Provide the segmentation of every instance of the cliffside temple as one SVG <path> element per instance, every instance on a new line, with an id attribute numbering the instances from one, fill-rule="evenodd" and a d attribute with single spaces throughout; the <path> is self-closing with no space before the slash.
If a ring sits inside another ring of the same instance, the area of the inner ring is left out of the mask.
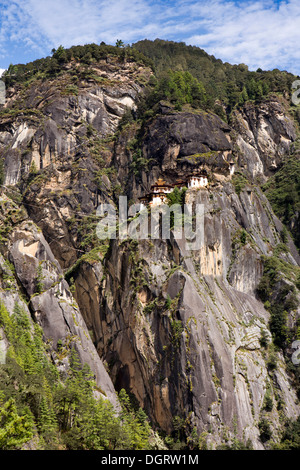
<path id="1" fill-rule="evenodd" d="M 196 171 L 189 175 L 184 179 L 178 180 L 174 183 L 166 183 L 161 176 L 151 187 L 151 192 L 138 198 L 143 207 L 147 205 L 154 206 L 167 203 L 168 199 L 166 195 L 169 194 L 176 188 L 180 190 L 184 188 L 191 189 L 195 189 L 204 188 L 208 186 L 208 177 L 206 171 L 202 170 L 203 171 Z"/>

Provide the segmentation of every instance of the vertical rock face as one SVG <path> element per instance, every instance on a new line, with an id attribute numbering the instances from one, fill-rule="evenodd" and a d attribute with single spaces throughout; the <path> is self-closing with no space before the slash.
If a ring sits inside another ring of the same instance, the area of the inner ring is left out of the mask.
<path id="1" fill-rule="evenodd" d="M 285 103 L 278 98 L 271 98 L 259 106 L 252 104 L 246 104 L 241 111 L 235 111 L 233 117 L 233 127 L 238 133 L 236 142 L 241 152 L 239 162 L 241 166 L 246 167 L 252 176 L 268 176 L 274 172 L 278 167 L 284 155 L 288 154 L 291 143 L 296 139 L 296 134 L 295 125 L 292 119 L 287 115 Z"/>
<path id="2" fill-rule="evenodd" d="M 45 340 L 50 342 L 52 349 L 52 358 L 57 367 L 64 372 L 68 369 L 69 362 L 67 353 L 62 361 L 56 353 L 58 344 L 67 351 L 71 345 L 75 348 L 82 363 L 88 364 L 95 377 L 96 382 L 104 397 L 108 398 L 117 408 L 117 400 L 114 387 L 97 353 L 75 300 L 70 291 L 68 284 L 64 279 L 62 271 L 42 233 L 31 221 L 26 219 L 14 227 L 8 248 L 7 258 L 14 266 L 16 277 L 30 300 L 29 309 L 34 318 L 43 329 Z M 17 295 L 13 292 L 10 296 L 1 291 L 1 298 L 11 312 Z M 18 291 L 15 284 L 13 289 Z M 8 199 L 7 204 L 12 205 Z M 12 271 L 9 276 L 13 278 Z M 6 200 L 2 199 L 1 204 Z"/>
<path id="3" fill-rule="evenodd" d="M 269 313 L 257 296 L 257 287 L 264 270 L 262 256 L 271 256 L 281 239 L 282 226 L 255 181 L 255 177 L 267 178 L 276 168 L 296 137 L 295 127 L 285 110 L 284 103 L 275 97 L 257 106 L 250 104 L 235 112 L 231 127 L 211 113 L 171 112 L 167 110 L 147 124 L 140 145 L 140 159 L 138 165 L 131 147 L 139 126 L 135 121 L 116 132 L 122 116 L 137 105 L 142 79 L 151 75 L 135 63 L 122 64 L 102 64 L 95 72 L 103 81 L 84 82 L 76 95 L 70 94 L 57 83 L 42 82 L 28 89 L 23 106 L 27 113 L 1 116 L 0 141 L 5 164 L 5 186 L 15 198 L 20 197 L 27 211 L 21 212 L 6 195 L 1 196 L 1 222 L 7 229 L 1 252 L 14 266 L 17 279 L 28 299 L 30 311 L 52 345 L 53 360 L 57 361 L 56 348 L 58 340 L 65 345 L 74 344 L 82 361 L 89 364 L 104 395 L 116 404 L 115 392 L 123 388 L 134 394 L 155 425 L 170 434 L 174 428 L 174 418 L 180 418 L 188 435 L 195 427 L 199 435 L 208 432 L 207 442 L 214 447 L 237 435 L 243 442 L 250 438 L 255 449 L 263 448 L 258 424 L 265 412 L 265 397 L 268 392 L 274 405 L 268 416 L 274 439 L 280 435 L 282 415 L 293 418 L 299 415 L 300 408 L 281 354 L 276 352 L 277 369 L 269 371 L 269 348 L 261 346 L 261 336 L 270 344 Z M 170 239 L 112 240 L 104 246 L 95 238 L 96 209 L 101 202 L 116 204 L 118 195 L 126 195 L 131 202 L 137 202 L 160 175 L 173 183 L 198 168 L 205 168 L 209 177 L 209 188 L 187 191 L 185 197 L 188 204 L 204 206 L 204 238 L 200 249 L 188 250 L 184 240 L 176 240 L 172 232 Z M 230 170 L 232 160 L 237 170 L 246 169 L 250 180 L 237 192 Z M 285 255 L 291 265 L 299 265 L 299 254 L 289 239 L 289 253 Z M 15 294 L 8 294 L 2 285 L 1 296 L 9 307 Z M 6 346 L 0 330 L 0 354 L 4 354 Z M 17 97 L 12 93 L 8 103 L 13 104 Z M 62 370 L 68 365 L 56 363 Z"/>
<path id="4" fill-rule="evenodd" d="M 78 306 L 64 277 L 63 268 L 71 266 L 83 251 L 76 248 L 77 233 L 73 237 L 66 220 L 80 211 L 81 217 L 94 211 L 100 198 L 98 187 L 93 180 L 98 167 L 91 155 L 83 156 L 85 145 L 79 139 L 85 136 L 87 127 L 100 138 L 114 132 L 122 116 L 127 109 L 135 106 L 135 100 L 141 87 L 131 77 L 150 72 L 138 69 L 134 63 L 122 66 L 111 64 L 104 70 L 100 68 L 103 86 L 84 83 L 77 96 L 65 93 L 63 80 L 51 83 L 40 82 L 27 90 L 22 104 L 27 113 L 18 112 L 14 118 L 6 117 L 2 118 L 0 135 L 1 149 L 5 164 L 4 187 L 10 187 L 11 195 L 16 197 L 21 188 L 31 219 L 24 213 L 20 220 L 18 208 L 6 196 L 1 197 L 2 216 L 1 221 L 10 235 L 2 249 L 15 268 L 15 274 L 26 295 L 30 300 L 30 312 L 43 329 L 45 338 L 52 346 L 52 358 L 62 373 L 68 369 L 68 356 L 61 362 L 57 353 L 57 342 L 67 351 L 70 346 L 75 348 L 82 363 L 88 364 L 94 374 L 98 389 L 118 408 L 117 398 L 113 384 L 96 350 Z M 17 93 L 8 97 L 7 106 L 15 106 L 14 101 L 20 99 Z M 12 312 L 13 302 L 7 300 L 8 296 L 1 290 L 1 295 Z M 23 186 L 28 175 L 30 184 Z M 4 355 L 5 345 L 3 338 L 2 349 Z M 108 197 L 105 190 L 102 198 Z M 36 221 L 40 229 L 32 222 Z"/>
<path id="5" fill-rule="evenodd" d="M 282 357 L 278 354 L 278 369 L 270 376 L 265 352 L 260 343 L 263 332 L 270 338 L 268 327 L 269 314 L 255 295 L 255 289 L 263 271 L 261 255 L 269 251 L 265 240 L 277 235 L 260 202 L 267 203 L 261 194 L 254 197 L 252 203 L 261 222 L 259 226 L 237 200 L 234 209 L 231 199 L 237 197 L 227 186 L 211 198 L 212 193 L 205 190 L 190 191 L 189 196 L 194 202 L 205 205 L 205 238 L 202 250 L 186 251 L 184 240 L 157 240 L 126 243 L 121 245 L 116 240 L 112 243 L 110 253 L 105 262 L 102 280 L 99 287 L 99 266 L 83 266 L 78 278 L 76 293 L 84 315 L 89 310 L 88 322 L 97 334 L 95 339 L 100 356 L 106 359 L 114 384 L 118 389 L 124 387 L 133 392 L 154 422 L 167 432 L 171 432 L 174 415 L 187 420 L 190 427 L 196 426 L 199 433 L 211 430 L 213 443 L 221 443 L 225 433 L 233 434 L 236 421 L 240 439 L 250 439 L 256 449 L 263 448 L 257 427 L 263 408 L 266 391 L 271 387 L 274 403 L 282 402 L 285 416 L 292 417 L 299 414 L 296 395 L 290 387 Z M 242 219 L 251 236 L 233 252 L 231 241 L 242 228 L 237 221 Z M 274 405 L 272 424 L 274 436 L 280 431 L 280 414 Z M 90 297 L 89 308 L 85 309 L 87 292 L 82 283 L 85 278 L 94 279 L 89 287 Z M 213 214 L 216 206 L 221 207 L 217 215 Z M 92 303 L 96 307 L 92 316 L 90 310 Z M 93 276 L 89 274 L 91 269 L 95 270 Z"/>

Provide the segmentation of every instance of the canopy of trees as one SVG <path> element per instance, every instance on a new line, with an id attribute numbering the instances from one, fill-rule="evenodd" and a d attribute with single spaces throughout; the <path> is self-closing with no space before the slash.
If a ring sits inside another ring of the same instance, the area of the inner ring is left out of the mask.
<path id="1" fill-rule="evenodd" d="M 93 450 L 118 449 L 150 449 L 151 427 L 144 412 L 132 404 L 124 390 L 120 390 L 119 399 L 122 413 L 117 414 L 110 403 L 102 398 L 96 399 L 94 393 L 97 389 L 89 368 L 80 364 L 75 351 L 71 356 L 71 367 L 65 377 L 60 377 L 57 369 L 47 356 L 46 346 L 42 339 L 42 332 L 38 325 L 32 323 L 24 310 L 16 303 L 12 315 L 0 302 L 0 323 L 10 344 L 5 363 L 0 365 L 0 450 L 20 449 L 34 438 L 34 445 L 41 449 Z M 64 357 L 66 351 L 63 345 L 58 346 L 58 355 Z"/>
<path id="2" fill-rule="evenodd" d="M 270 202 L 275 213 L 290 230 L 299 249 L 300 249 L 300 219 L 299 215 L 300 211 L 300 156 L 298 153 L 290 156 L 283 164 L 281 168 L 277 171 L 275 175 L 269 178 L 267 183 L 263 187 L 264 191 Z"/>
<path id="3" fill-rule="evenodd" d="M 153 41 L 147 40 L 140 41 L 132 45 L 126 45 L 119 39 L 114 46 L 108 45 L 103 42 L 99 45 L 94 43 L 81 46 L 73 46 L 67 49 L 62 46 L 52 50 L 52 56 L 36 60 L 27 64 L 11 64 L 3 76 L 6 86 L 27 82 L 31 77 L 44 78 L 55 76 L 69 68 L 65 67 L 72 61 L 78 62 L 87 66 L 112 56 L 122 60 L 132 60 L 153 68 L 156 78 L 160 84 L 160 94 L 166 93 L 164 97 L 169 98 L 179 106 L 183 103 L 193 101 L 194 106 L 204 107 L 218 113 L 224 118 L 223 106 L 227 107 L 227 114 L 234 106 L 243 104 L 247 100 L 259 100 L 271 92 L 290 92 L 292 83 L 295 78 L 293 74 L 278 70 L 266 71 L 259 69 L 255 72 L 249 70 L 246 64 L 233 65 L 225 63 L 195 46 L 187 46 L 184 42 L 179 43 L 157 39 Z M 167 75 L 171 70 L 171 76 Z"/>
<path id="4" fill-rule="evenodd" d="M 81 63 L 87 65 L 106 59 L 110 56 L 116 57 L 122 60 L 132 60 L 148 66 L 152 67 L 152 61 L 144 56 L 141 52 L 129 46 L 125 47 L 123 41 L 118 40 L 116 46 L 107 45 L 103 42 L 99 45 L 92 43 L 93 44 L 74 46 L 66 49 L 61 45 L 56 49 L 52 49 L 52 56 L 42 58 L 26 64 L 11 64 L 8 69 L 3 75 L 1 79 L 5 81 L 6 86 L 10 86 L 16 83 L 24 83 L 33 77 L 40 78 L 46 78 L 55 76 L 61 72 L 67 70 L 65 66 L 72 61 Z"/>
<path id="5" fill-rule="evenodd" d="M 276 69 L 269 71 L 264 71 L 259 68 L 256 72 L 249 71 L 246 64 L 233 65 L 225 63 L 195 46 L 188 46 L 182 42 L 179 43 L 157 39 L 155 41 L 145 40 L 133 44 L 133 48 L 141 52 L 145 56 L 153 61 L 153 63 L 157 78 L 160 78 L 166 71 L 170 69 L 174 71 L 188 72 L 204 86 L 206 94 L 206 106 L 216 111 L 216 100 L 220 100 L 227 106 L 229 111 L 236 105 L 242 104 L 249 99 L 253 100 L 257 100 L 265 96 L 270 92 L 290 92 L 292 83 L 295 78 L 295 75 Z"/>

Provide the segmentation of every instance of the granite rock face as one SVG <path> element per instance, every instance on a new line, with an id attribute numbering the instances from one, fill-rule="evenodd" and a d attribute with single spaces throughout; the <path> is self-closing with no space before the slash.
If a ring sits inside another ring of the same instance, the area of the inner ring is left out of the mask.
<path id="1" fill-rule="evenodd" d="M 146 157 L 151 158 L 160 164 L 163 171 L 167 168 L 170 169 L 174 167 L 177 169 L 179 162 L 193 164 L 193 155 L 197 161 L 197 165 L 206 163 L 212 167 L 214 166 L 227 167 L 221 157 L 222 152 L 231 151 L 232 147 L 228 137 L 231 128 L 223 122 L 220 118 L 212 114 L 203 113 L 199 114 L 186 113 L 184 112 L 179 114 L 172 114 L 159 116 L 149 127 L 144 142 L 144 153 Z"/>
<path id="2" fill-rule="evenodd" d="M 114 240 L 104 264 L 82 265 L 76 284 L 76 297 L 90 328 L 94 330 L 97 349 L 109 366 L 110 374 L 117 389 L 124 387 L 132 391 L 154 422 L 167 432 L 171 432 L 174 415 L 186 420 L 191 430 L 195 426 L 199 433 L 211 430 L 211 444 L 216 445 L 222 442 L 224 434 L 234 435 L 235 419 L 240 439 L 250 439 L 256 449 L 264 448 L 259 437 L 258 423 L 263 412 L 265 393 L 271 388 L 274 402 L 283 402 L 285 416 L 292 417 L 299 414 L 300 409 L 285 369 L 283 358 L 278 353 L 278 366 L 274 375 L 270 376 L 267 363 L 268 358 L 260 343 L 262 333 L 272 340 L 268 327 L 269 314 L 255 295 L 255 289 L 263 271 L 261 255 L 269 252 L 267 238 L 279 237 L 260 204 L 265 201 L 263 195 L 256 196 L 252 203 L 261 222 L 259 226 L 240 205 L 241 214 L 235 212 L 231 199 L 237 196 L 226 187 L 211 199 L 212 192 L 205 190 L 187 193 L 194 203 L 205 204 L 205 240 L 201 250 L 187 250 L 184 240 L 147 240 L 120 244 Z M 246 243 L 233 249 L 231 241 L 242 228 L 239 222 L 242 218 L 251 235 Z M 274 436 L 280 433 L 280 415 L 275 405 L 271 420 Z M 81 281 L 86 278 L 93 279 L 88 291 Z M 220 209 L 216 215 L 213 208 L 217 205 Z"/>
<path id="3" fill-rule="evenodd" d="M 289 153 L 290 146 L 296 140 L 296 131 L 294 121 L 287 115 L 286 104 L 281 99 L 273 97 L 267 100 L 259 106 L 252 104 L 246 104 L 241 111 L 235 111 L 233 118 L 233 127 L 237 132 L 237 137 L 236 142 L 240 150 L 239 165 L 248 169 L 253 176 L 269 176 L 278 168 L 283 157 Z"/>
<path id="4" fill-rule="evenodd" d="M 174 418 L 179 419 L 187 435 L 195 429 L 199 435 L 205 435 L 209 446 L 213 448 L 236 436 L 245 442 L 250 438 L 255 449 L 265 448 L 260 436 L 259 422 L 265 415 L 264 401 L 267 392 L 275 405 L 267 416 L 275 441 L 280 436 L 282 416 L 294 418 L 300 414 L 299 404 L 281 353 L 276 352 L 277 368 L 270 373 L 268 349 L 261 346 L 262 334 L 271 345 L 268 312 L 257 296 L 257 287 L 263 273 L 262 256 L 271 256 L 281 239 L 282 226 L 256 182 L 257 176 L 263 181 L 274 172 L 296 139 L 295 126 L 282 99 L 274 96 L 258 105 L 248 104 L 235 112 L 230 126 L 211 113 L 165 110 L 146 124 L 139 142 L 137 161 L 136 145 L 139 126 L 135 120 L 120 128 L 119 123 L 129 108 L 134 111 L 145 81 L 152 74 L 149 70 L 127 61 L 121 63 L 103 63 L 94 71 L 99 79 L 83 82 L 75 95 L 67 84 L 41 81 L 22 95 L 22 112 L 7 114 L 0 117 L 0 138 L 1 154 L 5 160 L 5 194 L 1 195 L 0 224 L 7 229 L 1 247 L 2 256 L 13 264 L 18 284 L 11 291 L 1 282 L 1 297 L 11 309 L 20 286 L 28 301 L 28 312 L 42 327 L 46 339 L 51 343 L 53 360 L 57 360 L 56 349 L 58 341 L 75 346 L 82 361 L 88 363 L 97 378 L 99 389 L 116 405 L 116 392 L 123 388 L 132 393 L 149 416 L 153 425 L 168 433 L 174 431 Z M 209 188 L 186 191 L 186 202 L 195 207 L 200 203 L 204 208 L 204 231 L 202 245 L 194 250 L 188 250 L 185 241 L 176 239 L 172 232 L 170 239 L 111 240 L 105 247 L 97 245 L 94 232 L 97 221 L 96 210 L 100 203 L 112 203 L 117 209 L 118 195 L 126 195 L 129 202 L 136 202 L 160 176 L 172 183 L 198 168 L 206 169 L 209 179 Z M 248 183 L 237 193 L 229 167 L 233 162 L 235 169 L 246 171 Z M 299 265 L 299 253 L 289 238 L 289 253 L 284 255 L 291 265 Z M 10 90 L 7 106 L 13 106 L 21 97 L 16 90 Z M 7 346 L 0 329 L 0 353 L 4 354 Z M 292 322 L 299 317 L 299 309 L 293 312 Z M 22 200 L 21 209 L 11 199 Z M 7 268 L 1 258 L 1 272 Z M 64 371 L 68 364 L 56 364 Z"/>
<path id="5" fill-rule="evenodd" d="M 82 364 L 87 363 L 95 377 L 97 385 L 103 396 L 108 399 L 118 408 L 118 402 L 113 384 L 96 350 L 77 304 L 63 275 L 62 269 L 52 253 L 51 249 L 40 230 L 29 220 L 24 220 L 19 224 L 15 225 L 6 253 L 7 258 L 14 268 L 16 278 L 30 300 L 28 308 L 18 294 L 18 284 L 14 281 L 10 288 L 4 285 L 4 289 L 1 293 L 1 299 L 11 312 L 16 301 L 25 306 L 25 310 L 42 328 L 45 340 L 51 344 L 53 361 L 63 373 L 67 372 L 69 365 L 69 357 L 67 353 L 62 361 L 57 353 L 58 342 L 67 352 L 71 346 L 77 351 L 78 357 Z M 2 269 L 10 270 L 1 260 Z M 10 279 L 15 278 L 11 270 L 8 274 Z"/>

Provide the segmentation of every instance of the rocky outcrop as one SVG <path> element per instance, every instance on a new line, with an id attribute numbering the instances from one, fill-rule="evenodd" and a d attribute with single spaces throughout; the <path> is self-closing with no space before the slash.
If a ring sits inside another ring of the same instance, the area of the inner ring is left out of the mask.
<path id="1" fill-rule="evenodd" d="M 145 157 L 154 161 L 161 166 L 162 171 L 173 169 L 179 170 L 181 166 L 192 166 L 207 165 L 211 168 L 224 169 L 229 169 L 222 152 L 229 153 L 232 149 L 229 135 L 230 127 L 223 122 L 219 117 L 209 113 L 192 113 L 182 112 L 182 113 L 162 115 L 158 117 L 149 126 L 143 142 L 143 152 Z"/>
<path id="2" fill-rule="evenodd" d="M 35 320 L 42 328 L 45 340 L 51 344 L 52 358 L 57 367 L 63 374 L 68 371 L 70 350 L 74 347 L 82 364 L 87 364 L 94 375 L 97 385 L 103 396 L 108 399 L 118 408 L 118 404 L 114 387 L 108 374 L 96 351 L 82 316 L 65 280 L 61 269 L 42 233 L 30 220 L 26 219 L 15 225 L 7 247 L 7 257 L 14 269 L 14 274 L 9 267 L 2 262 L 2 266 L 11 283 L 8 294 L 6 285 L 0 296 L 11 313 L 14 304 L 19 298 L 15 277 L 29 299 L 29 310 L 25 303 L 29 318 L 33 316 Z M 6 210 L 13 205 L 11 201 L 2 197 L 1 204 L 6 203 Z M 66 350 L 62 357 L 58 353 L 58 342 L 60 349 Z M 20 305 L 25 304 L 21 300 Z"/>
<path id="3" fill-rule="evenodd" d="M 133 150 L 130 143 L 135 140 L 135 136 L 130 134 L 130 129 L 126 129 L 125 135 L 121 134 L 116 144 L 113 162 L 118 169 L 119 182 L 125 186 L 129 199 L 135 199 L 150 191 L 151 186 L 162 173 L 169 182 L 174 183 L 199 167 L 208 171 L 210 182 L 214 184 L 227 178 L 236 171 L 242 172 L 250 182 L 264 181 L 279 168 L 283 159 L 292 149 L 297 136 L 295 123 L 288 112 L 288 105 L 282 97 L 272 96 L 258 105 L 250 102 L 232 112 L 229 125 L 212 113 L 201 111 L 194 112 L 188 111 L 176 112 L 170 107 L 162 108 L 160 114 L 147 122 Z"/>
<path id="4" fill-rule="evenodd" d="M 0 135 L 1 155 L 4 160 L 5 177 L 4 186 L 20 187 L 30 217 L 39 225 L 51 246 L 52 251 L 63 268 L 70 267 L 76 260 L 79 253 L 83 254 L 85 247 L 77 252 L 81 242 L 79 225 L 87 223 L 84 218 L 95 212 L 100 202 L 111 200 L 114 183 L 113 175 L 108 179 L 105 172 L 111 163 L 114 141 L 111 137 L 117 129 L 123 115 L 129 110 L 134 111 L 142 85 L 150 76 L 151 71 L 132 62 L 118 62 L 112 58 L 110 62 L 102 61 L 89 72 L 88 76 L 74 85 L 70 74 L 66 71 L 62 77 L 48 81 L 39 80 L 25 90 L 10 90 L 4 113 L 1 118 Z"/>
<path id="5" fill-rule="evenodd" d="M 112 60 L 108 65 L 105 61 L 101 62 L 90 71 L 88 76 L 80 81 L 77 85 L 73 85 L 72 76 L 66 72 L 61 78 L 47 81 L 35 81 L 33 85 L 24 90 L 13 89 L 8 91 L 5 107 L 6 111 L 2 117 L 0 131 L 0 141 L 5 162 L 6 185 L 15 185 L 29 172 L 30 166 L 33 162 L 37 171 L 57 162 L 63 157 L 69 158 L 84 148 L 83 143 L 77 140 L 86 135 L 87 125 L 96 130 L 99 136 L 103 137 L 115 132 L 120 121 L 126 110 L 135 108 L 138 94 L 142 89 L 140 83 L 147 80 L 151 73 L 147 68 L 138 66 L 135 62 L 120 62 Z M 78 70 L 79 74 L 84 72 Z"/>
<path id="6" fill-rule="evenodd" d="M 282 99 L 277 96 L 273 96 L 262 103 L 258 106 L 253 103 L 246 103 L 242 109 L 233 112 L 232 125 L 237 132 L 236 143 L 240 151 L 238 160 L 239 166 L 246 168 L 250 175 L 263 177 L 272 175 L 275 170 L 279 168 L 283 156 L 288 154 L 292 143 L 296 140 L 296 129 L 295 124 L 292 119 L 288 114 L 287 105 Z"/>

